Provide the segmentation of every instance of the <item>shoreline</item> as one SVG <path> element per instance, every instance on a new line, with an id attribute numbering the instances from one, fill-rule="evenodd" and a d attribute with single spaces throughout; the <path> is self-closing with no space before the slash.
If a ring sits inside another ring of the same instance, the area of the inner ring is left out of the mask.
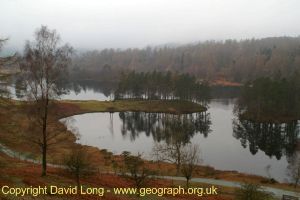
<path id="1" fill-rule="evenodd" d="M 97 112 L 107 112 L 132 111 L 127 107 L 123 105 L 130 104 L 132 106 L 136 106 L 136 101 L 128 100 L 124 102 L 117 101 L 113 102 L 107 101 L 89 101 L 63 100 L 59 101 L 58 114 L 60 118 L 70 117 L 74 115 Z M 101 149 L 96 147 L 84 145 L 76 142 L 75 132 L 69 131 L 67 132 L 70 133 L 69 138 L 66 142 L 64 147 L 59 147 L 55 150 L 58 152 L 49 152 L 49 163 L 58 163 L 59 159 L 60 158 L 55 156 L 61 156 L 69 151 L 72 146 L 77 145 L 84 146 L 90 153 L 94 153 L 96 159 L 94 163 L 103 164 L 103 158 L 106 154 L 110 153 L 105 149 Z M 218 170 L 208 166 L 200 166 L 202 173 L 207 173 L 204 171 L 209 171 L 213 172 L 212 175 L 197 175 L 196 177 L 205 177 L 223 180 L 243 181 L 244 180 L 259 182 L 268 178 L 263 177 L 252 174 L 248 174 L 242 173 L 235 171 L 228 171 Z M 29 144 L 17 145 L 12 140 L 10 141 L 6 139 L 4 144 L 2 141 L 1 143 L 11 149 L 14 149 L 15 152 L 22 152 L 26 154 L 30 152 L 30 157 L 34 159 L 39 155 L 37 151 L 34 151 L 23 145 L 27 145 Z M 23 116 L 22 120 L 26 120 L 17 105 L 21 105 L 19 101 L 13 101 L 13 104 L 8 106 L 11 111 L 7 114 L 14 118 L 16 114 Z M 164 169 L 161 171 L 166 175 L 172 175 L 173 166 L 169 163 L 163 163 Z M 195 103 L 190 102 L 190 103 L 185 105 L 197 105 L 197 112 L 201 108 L 203 113 L 207 109 Z M 280 187 L 280 186 L 289 188 L 286 183 L 281 183 L 275 184 L 266 184 L 275 187 Z M 172 114 L 176 113 L 183 114 L 185 109 L 180 110 L 180 112 L 176 112 L 168 107 L 164 107 L 165 110 L 169 110 Z M 132 110 L 137 112 L 141 105 L 144 105 L 145 101 L 136 107 Z M 112 154 L 113 158 L 116 159 L 120 158 L 120 155 Z M 150 165 L 155 165 L 149 160 L 144 160 Z M 115 106 L 112 110 L 111 106 L 113 103 Z M 17 149 L 11 148 L 18 145 Z M 60 123 L 58 118 L 56 122 Z M 149 105 L 149 102 L 145 103 Z M 8 141 L 8 146 L 6 143 Z M 158 101 L 154 101 L 157 103 Z"/>
<path id="2" fill-rule="evenodd" d="M 74 111 L 78 114 L 90 113 L 99 112 L 136 112 L 157 113 L 180 114 L 189 114 L 208 111 L 206 107 L 200 104 L 188 101 L 176 100 L 118 100 L 108 101 L 86 100 L 58 100 L 58 104 L 62 105 L 67 104 L 77 107 L 78 111 Z"/>

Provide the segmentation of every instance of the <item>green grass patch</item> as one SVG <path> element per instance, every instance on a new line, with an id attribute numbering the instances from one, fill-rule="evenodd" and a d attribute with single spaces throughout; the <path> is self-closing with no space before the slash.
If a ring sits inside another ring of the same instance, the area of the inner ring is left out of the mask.
<path id="1" fill-rule="evenodd" d="M 187 101 L 171 100 L 128 100 L 106 101 L 82 101 L 69 100 L 65 101 L 59 101 L 62 102 L 67 103 L 75 105 L 80 108 L 79 113 L 96 112 L 122 112 L 126 111 L 139 112 L 150 112 L 161 113 L 180 114 L 184 114 L 200 112 L 207 111 L 206 107 L 196 103 Z"/>

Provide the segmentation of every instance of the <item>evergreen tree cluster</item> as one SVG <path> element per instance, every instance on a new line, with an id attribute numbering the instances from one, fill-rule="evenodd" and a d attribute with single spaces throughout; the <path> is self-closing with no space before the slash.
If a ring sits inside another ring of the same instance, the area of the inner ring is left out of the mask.
<path id="1" fill-rule="evenodd" d="M 250 118 L 255 119 L 278 119 L 282 120 L 291 119 L 299 119 L 300 103 L 300 82 L 299 75 L 300 74 L 296 73 L 288 78 L 283 78 L 279 72 L 274 78 L 265 77 L 259 78 L 251 82 L 248 82 L 243 88 L 238 103 L 238 110 L 246 115 Z"/>
<path id="2" fill-rule="evenodd" d="M 131 70 L 131 72 L 122 74 L 117 90 L 115 92 L 115 99 L 126 99 L 130 98 L 147 99 L 159 99 L 163 100 L 172 99 L 188 100 L 195 101 L 204 101 L 208 99 L 209 95 L 209 85 L 205 82 L 197 82 L 196 78 L 188 74 L 180 74 L 168 72 L 166 73 L 156 71 L 144 73 L 145 72 L 137 73 Z"/>

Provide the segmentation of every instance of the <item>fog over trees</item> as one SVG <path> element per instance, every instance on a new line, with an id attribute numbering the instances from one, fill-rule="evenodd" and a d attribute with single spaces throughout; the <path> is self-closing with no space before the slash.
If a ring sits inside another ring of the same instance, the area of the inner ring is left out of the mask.
<path id="1" fill-rule="evenodd" d="M 283 77 L 289 76 L 300 68 L 300 37 L 272 37 L 274 38 L 254 39 L 243 40 L 209 41 L 184 45 L 169 45 L 154 47 L 147 47 L 143 49 L 128 49 L 124 50 L 114 49 L 105 49 L 101 51 L 90 51 L 79 54 L 74 58 L 72 76 L 76 79 L 82 78 L 89 79 L 113 80 L 117 78 L 116 74 L 121 71 L 132 70 L 139 72 L 145 72 L 154 70 L 187 73 L 194 75 L 199 79 L 213 80 L 223 78 L 233 81 L 240 82 L 251 80 L 263 76 L 275 76 L 280 70 Z"/>

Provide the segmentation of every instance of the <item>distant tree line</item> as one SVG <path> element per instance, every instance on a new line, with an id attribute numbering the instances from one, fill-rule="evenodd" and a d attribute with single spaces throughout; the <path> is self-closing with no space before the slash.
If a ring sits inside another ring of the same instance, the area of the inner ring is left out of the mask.
<path id="1" fill-rule="evenodd" d="M 3 70 L 8 67 L 9 69 L 9 67 L 13 68 L 11 66 L 16 64 L 16 55 L 11 55 L 13 56 L 8 56 L 4 57 L 0 56 L 0 98 L 5 97 L 9 97 L 10 94 L 9 93 L 7 86 L 9 83 L 10 77 L 11 79 L 11 74 L 7 73 L 4 73 Z M 0 38 L 0 54 L 4 45 L 7 40 L 8 39 L 4 39 Z"/>
<path id="2" fill-rule="evenodd" d="M 300 37 L 272 37 L 274 38 L 254 39 L 240 40 L 210 41 L 195 43 L 184 45 L 168 45 L 153 47 L 147 47 L 143 49 L 134 49 L 130 48 L 125 50 L 115 49 L 106 49 L 99 51 L 90 51 L 79 54 L 73 58 L 72 77 L 78 79 L 92 79 L 113 80 L 118 78 L 117 74 L 123 71 L 134 70 L 138 72 L 161 71 L 168 71 L 193 74 L 200 79 L 212 80 L 220 78 L 224 78 L 231 81 L 242 82 L 265 76 L 272 77 L 279 69 L 286 78 L 300 68 Z"/>
<path id="3" fill-rule="evenodd" d="M 168 72 L 166 73 L 156 71 L 144 73 L 145 72 L 137 73 L 133 71 L 129 73 L 123 73 L 121 76 L 118 88 L 115 92 L 115 98 L 118 99 L 130 98 L 153 99 L 179 99 L 183 100 L 204 101 L 209 98 L 209 85 L 205 82 L 197 82 L 196 78 L 188 74 L 180 74 Z"/>
<path id="4" fill-rule="evenodd" d="M 6 78 L 4 74 L 0 71 L 0 97 L 5 96 L 7 93 L 7 91 L 5 87 L 4 86 L 5 81 L 4 79 Z M 4 58 L 1 58 L 0 56 L 0 70 L 2 69 L 4 64 L 5 64 L 4 62 Z M 2 47 L 5 41 L 5 40 L 0 38 L 0 53 L 2 48 Z"/>
<path id="5" fill-rule="evenodd" d="M 299 73 L 296 73 L 288 78 L 283 78 L 279 72 L 274 78 L 264 77 L 246 83 L 243 88 L 240 97 L 238 101 L 237 111 L 245 117 L 249 119 L 271 121 L 275 119 L 281 121 L 291 120 L 299 118 L 300 104 L 300 84 Z"/>

